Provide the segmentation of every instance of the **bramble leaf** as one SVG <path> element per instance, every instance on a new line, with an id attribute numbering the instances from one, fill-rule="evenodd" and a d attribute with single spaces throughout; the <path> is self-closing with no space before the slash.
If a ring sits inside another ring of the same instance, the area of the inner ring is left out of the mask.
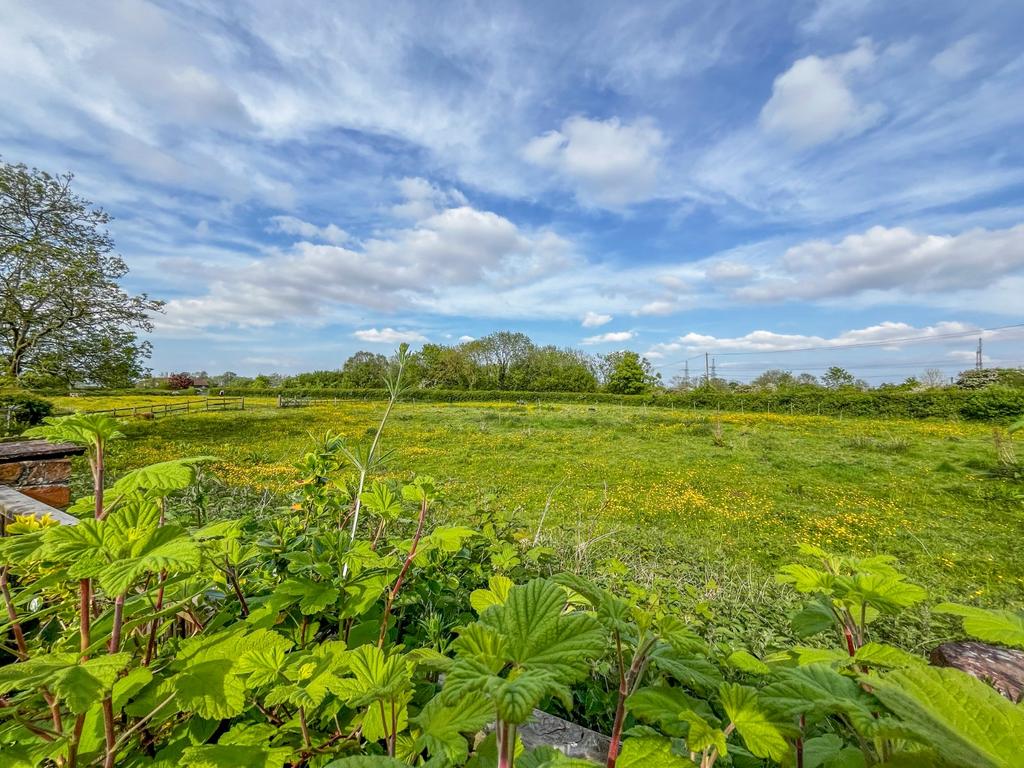
<path id="1" fill-rule="evenodd" d="M 880 675 L 865 676 L 862 680 L 871 686 L 874 694 L 891 711 L 900 718 L 902 726 L 923 744 L 934 748 L 952 762 L 978 767 L 1007 768 L 1020 765 L 1020 734 L 1024 733 L 1024 708 L 1013 704 L 988 685 L 959 670 L 924 666 L 917 666 Z"/>
<path id="2" fill-rule="evenodd" d="M 623 742 L 622 750 L 616 762 L 616 768 L 692 768 L 693 764 L 687 759 L 672 752 L 672 743 L 669 739 L 645 736 L 629 738 Z"/>
<path id="3" fill-rule="evenodd" d="M 952 603 L 943 603 L 931 609 L 936 613 L 962 616 L 965 633 L 980 640 L 1024 649 L 1024 615 L 1005 610 L 993 610 Z"/>
<path id="4" fill-rule="evenodd" d="M 488 589 L 478 589 L 473 591 L 470 596 L 470 602 L 473 609 L 480 615 L 488 608 L 495 605 L 502 605 L 506 602 L 509 592 L 514 585 L 512 580 L 502 574 L 494 574 L 488 580 Z"/>
<path id="5" fill-rule="evenodd" d="M 777 724 L 773 722 L 759 701 L 757 691 L 735 684 L 722 684 L 719 692 L 723 707 L 729 719 L 734 725 L 748 748 L 755 756 L 780 761 L 788 754 L 790 748 Z"/>

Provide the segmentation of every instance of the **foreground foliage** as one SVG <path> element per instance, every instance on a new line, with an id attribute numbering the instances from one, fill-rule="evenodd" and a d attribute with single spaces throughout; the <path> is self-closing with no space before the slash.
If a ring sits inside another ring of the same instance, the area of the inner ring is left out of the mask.
<path id="1" fill-rule="evenodd" d="M 803 598 L 804 608 L 792 617 L 793 631 L 807 641 L 758 656 L 746 649 L 714 640 L 699 605 L 665 600 L 636 584 L 615 592 L 573 573 L 554 572 L 552 552 L 484 514 L 472 527 L 435 526 L 445 504 L 437 483 L 422 475 L 403 482 L 380 479 L 384 417 L 364 447 L 328 433 L 295 465 L 301 481 L 288 511 L 218 519 L 209 509 L 193 518 L 169 516 L 167 499 L 190 489 L 206 457 L 162 461 L 106 482 L 104 456 L 120 435 L 119 424 L 104 416 L 72 416 L 52 421 L 36 433 L 87 445 L 93 469 L 94 493 L 72 507 L 82 518 L 76 527 L 17 520 L 0 544 L 5 622 L 11 657 L 0 669 L 0 758 L 9 766 L 318 766 L 376 768 L 405 765 L 546 768 L 593 765 L 544 748 L 524 751 L 517 731 L 536 707 L 577 714 L 585 697 L 602 699 L 611 713 L 613 745 L 604 763 L 622 768 L 731 765 L 872 766 L 1021 766 L 1018 740 L 1024 729 L 1024 710 L 962 672 L 929 668 L 919 656 L 875 640 L 874 626 L 927 599 L 925 591 L 902 576 L 891 557 L 843 558 L 810 546 L 778 578 Z M 944 604 L 938 609 L 963 617 L 968 634 L 1024 647 L 1024 619 L 1017 614 Z M 400 358 L 390 402 L 401 395 Z"/>

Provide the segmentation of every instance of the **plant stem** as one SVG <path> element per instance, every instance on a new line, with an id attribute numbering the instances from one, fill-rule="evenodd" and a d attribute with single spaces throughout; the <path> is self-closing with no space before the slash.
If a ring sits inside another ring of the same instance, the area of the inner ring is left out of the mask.
<path id="1" fill-rule="evenodd" d="M 300 726 L 304 745 L 307 750 L 311 748 L 312 744 L 306 719 L 305 708 L 300 706 L 299 711 Z"/>
<path id="2" fill-rule="evenodd" d="M 147 645 L 142 664 L 145 666 L 149 665 L 156 652 L 156 640 L 160 622 L 159 617 L 154 617 L 151 623 Z M 166 578 L 166 570 L 162 570 L 158 578 L 159 587 L 155 604 L 155 613 L 159 614 L 162 610 L 164 597 L 164 582 Z"/>
<path id="3" fill-rule="evenodd" d="M 0 591 L 2 594 L 8 618 L 12 626 L 12 631 L 15 637 L 19 659 L 23 660 L 27 659 L 29 655 L 21 625 L 8 588 L 8 565 L 4 565 L 0 570 Z"/>
<path id="4" fill-rule="evenodd" d="M 382 648 L 386 638 L 389 620 L 393 604 L 396 598 L 417 551 L 418 545 L 421 537 L 429 504 L 425 495 L 421 503 L 417 526 L 410 550 L 402 569 L 387 599 L 381 625 L 378 647 Z"/>
<path id="5" fill-rule="evenodd" d="M 240 604 L 242 616 L 247 618 L 249 614 L 249 609 L 247 603 L 238 583 L 236 575 L 232 566 L 226 564 L 225 572 L 235 594 Z"/>
<path id="6" fill-rule="evenodd" d="M 105 737 L 106 753 L 104 764 L 104 768 L 114 768 L 117 749 L 114 726 L 114 714 L 112 700 L 112 692 L 103 699 L 104 733 Z M 121 593 L 115 599 L 112 632 L 108 647 L 109 654 L 115 654 L 119 652 L 125 599 L 125 593 Z"/>

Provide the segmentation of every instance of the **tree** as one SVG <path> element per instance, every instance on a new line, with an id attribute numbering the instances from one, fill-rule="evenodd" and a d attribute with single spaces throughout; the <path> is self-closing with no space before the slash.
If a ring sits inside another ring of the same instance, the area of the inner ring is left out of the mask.
<path id="1" fill-rule="evenodd" d="M 25 166 L 0 163 L 0 358 L 5 376 L 17 380 L 28 374 L 56 377 L 69 384 L 88 381 L 106 385 L 123 383 L 140 375 L 151 344 L 137 339 L 136 331 L 151 331 L 150 315 L 162 309 L 163 303 L 149 299 L 146 294 L 128 295 L 117 282 L 129 271 L 125 263 L 113 250 L 113 242 L 105 228 L 110 216 L 71 191 L 72 174 L 54 176 Z"/>
<path id="2" fill-rule="evenodd" d="M 172 373 L 168 378 L 168 384 L 171 390 L 179 390 L 188 389 L 194 386 L 195 380 L 188 372 Z"/>
<path id="3" fill-rule="evenodd" d="M 346 360 L 342 369 L 342 377 L 346 386 L 358 389 L 383 388 L 384 384 L 384 378 L 388 371 L 388 360 L 384 355 L 372 353 L 367 351 L 358 351 Z"/>
<path id="4" fill-rule="evenodd" d="M 534 347 L 533 343 L 527 335 L 518 332 L 498 331 L 466 345 L 479 363 L 485 367 L 492 376 L 498 389 L 508 389 L 508 373 L 513 364 L 522 361 Z"/>
<path id="5" fill-rule="evenodd" d="M 436 344 L 424 344 L 418 353 L 413 357 L 412 366 L 416 371 L 420 385 L 427 388 L 450 389 L 468 389 L 474 377 L 473 369 L 474 364 L 464 346 L 452 347 Z"/>
<path id="6" fill-rule="evenodd" d="M 920 380 L 920 384 L 926 388 L 936 388 L 944 386 L 946 378 L 941 369 L 931 368 L 925 371 Z"/>
<path id="7" fill-rule="evenodd" d="M 796 383 L 801 386 L 812 386 L 816 387 L 820 385 L 817 377 L 812 374 L 804 372 L 799 374 L 796 378 Z"/>
<path id="8" fill-rule="evenodd" d="M 769 389 L 774 390 L 793 386 L 796 382 L 792 372 L 779 369 L 770 369 L 765 371 L 754 379 L 750 384 L 756 389 Z"/>
<path id="9" fill-rule="evenodd" d="M 837 366 L 831 366 L 822 377 L 822 384 L 829 389 L 837 389 L 845 387 L 852 387 L 856 385 L 857 381 L 853 375 L 847 370 Z"/>
<path id="10" fill-rule="evenodd" d="M 653 372 L 650 362 L 635 352 L 624 350 L 601 357 L 608 372 L 605 388 L 608 392 L 618 394 L 642 394 L 648 391 L 658 383 L 658 378 Z"/>

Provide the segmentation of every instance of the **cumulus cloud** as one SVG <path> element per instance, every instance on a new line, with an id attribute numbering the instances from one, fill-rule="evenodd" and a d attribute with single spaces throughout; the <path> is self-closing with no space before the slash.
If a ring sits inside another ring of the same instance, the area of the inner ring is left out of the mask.
<path id="1" fill-rule="evenodd" d="M 523 155 L 530 163 L 553 171 L 573 186 L 580 202 L 598 207 L 621 208 L 650 198 L 654 195 L 662 152 L 667 144 L 665 137 L 651 119 L 639 119 L 632 123 L 624 123 L 614 117 L 603 121 L 576 116 L 565 120 L 559 130 L 554 130 L 532 139 L 523 149 Z"/>
<path id="2" fill-rule="evenodd" d="M 570 242 L 550 231 L 525 231 L 500 215 L 463 205 L 433 214 L 412 227 L 394 230 L 350 247 L 301 240 L 284 250 L 275 250 L 235 270 L 230 282 L 214 281 L 205 296 L 169 301 L 165 316 L 158 319 L 159 326 L 263 325 L 282 320 L 298 321 L 324 319 L 336 305 L 358 306 L 391 312 L 400 307 L 412 309 L 443 305 L 451 290 L 460 288 L 493 293 L 515 289 L 568 267 L 573 258 Z"/>
<path id="3" fill-rule="evenodd" d="M 861 132 L 877 122 L 883 112 L 879 104 L 862 104 L 850 89 L 850 82 L 856 74 L 870 69 L 876 58 L 870 41 L 862 40 L 850 52 L 827 58 L 812 55 L 798 60 L 785 72 L 774 80 L 771 98 L 764 106 L 760 115 L 760 124 L 767 133 L 780 136 L 796 147 L 804 148 Z"/>
<path id="4" fill-rule="evenodd" d="M 580 342 L 585 345 L 592 345 L 606 343 L 623 342 L 631 339 L 636 335 L 630 331 L 622 331 L 618 332 L 608 332 L 603 334 L 587 337 Z"/>
<path id="5" fill-rule="evenodd" d="M 476 340 L 475 337 L 468 335 L 462 335 L 458 337 L 458 343 L 466 343 L 471 342 Z"/>
<path id="6" fill-rule="evenodd" d="M 588 311 L 584 316 L 581 322 L 582 327 L 588 328 L 601 326 L 606 324 L 612 320 L 613 316 L 609 314 L 604 314 Z"/>
<path id="7" fill-rule="evenodd" d="M 996 230 L 974 229 L 954 236 L 922 234 L 903 227 L 873 227 L 861 234 L 849 235 L 836 242 L 822 240 L 812 241 L 789 248 L 778 262 L 767 269 L 760 279 L 738 289 L 735 295 L 741 299 L 753 301 L 781 301 L 793 299 L 823 299 L 853 296 L 869 292 L 897 293 L 906 296 L 947 293 L 990 286 L 1000 279 L 1024 268 L 1024 224 L 1007 229 Z"/>
<path id="8" fill-rule="evenodd" d="M 269 231 L 299 236 L 311 240 L 318 240 L 337 245 L 343 244 L 351 238 L 345 230 L 332 223 L 322 227 L 289 215 L 272 216 Z"/>
<path id="9" fill-rule="evenodd" d="M 389 327 L 385 327 L 380 329 L 374 328 L 359 330 L 355 331 L 352 335 L 359 340 L 370 343 L 390 344 L 409 343 L 422 343 L 428 341 L 427 337 L 417 331 L 396 329 Z"/>
<path id="10" fill-rule="evenodd" d="M 664 316 L 676 312 L 679 308 L 675 301 L 663 300 L 656 300 L 644 303 L 633 314 L 641 316 Z"/>

